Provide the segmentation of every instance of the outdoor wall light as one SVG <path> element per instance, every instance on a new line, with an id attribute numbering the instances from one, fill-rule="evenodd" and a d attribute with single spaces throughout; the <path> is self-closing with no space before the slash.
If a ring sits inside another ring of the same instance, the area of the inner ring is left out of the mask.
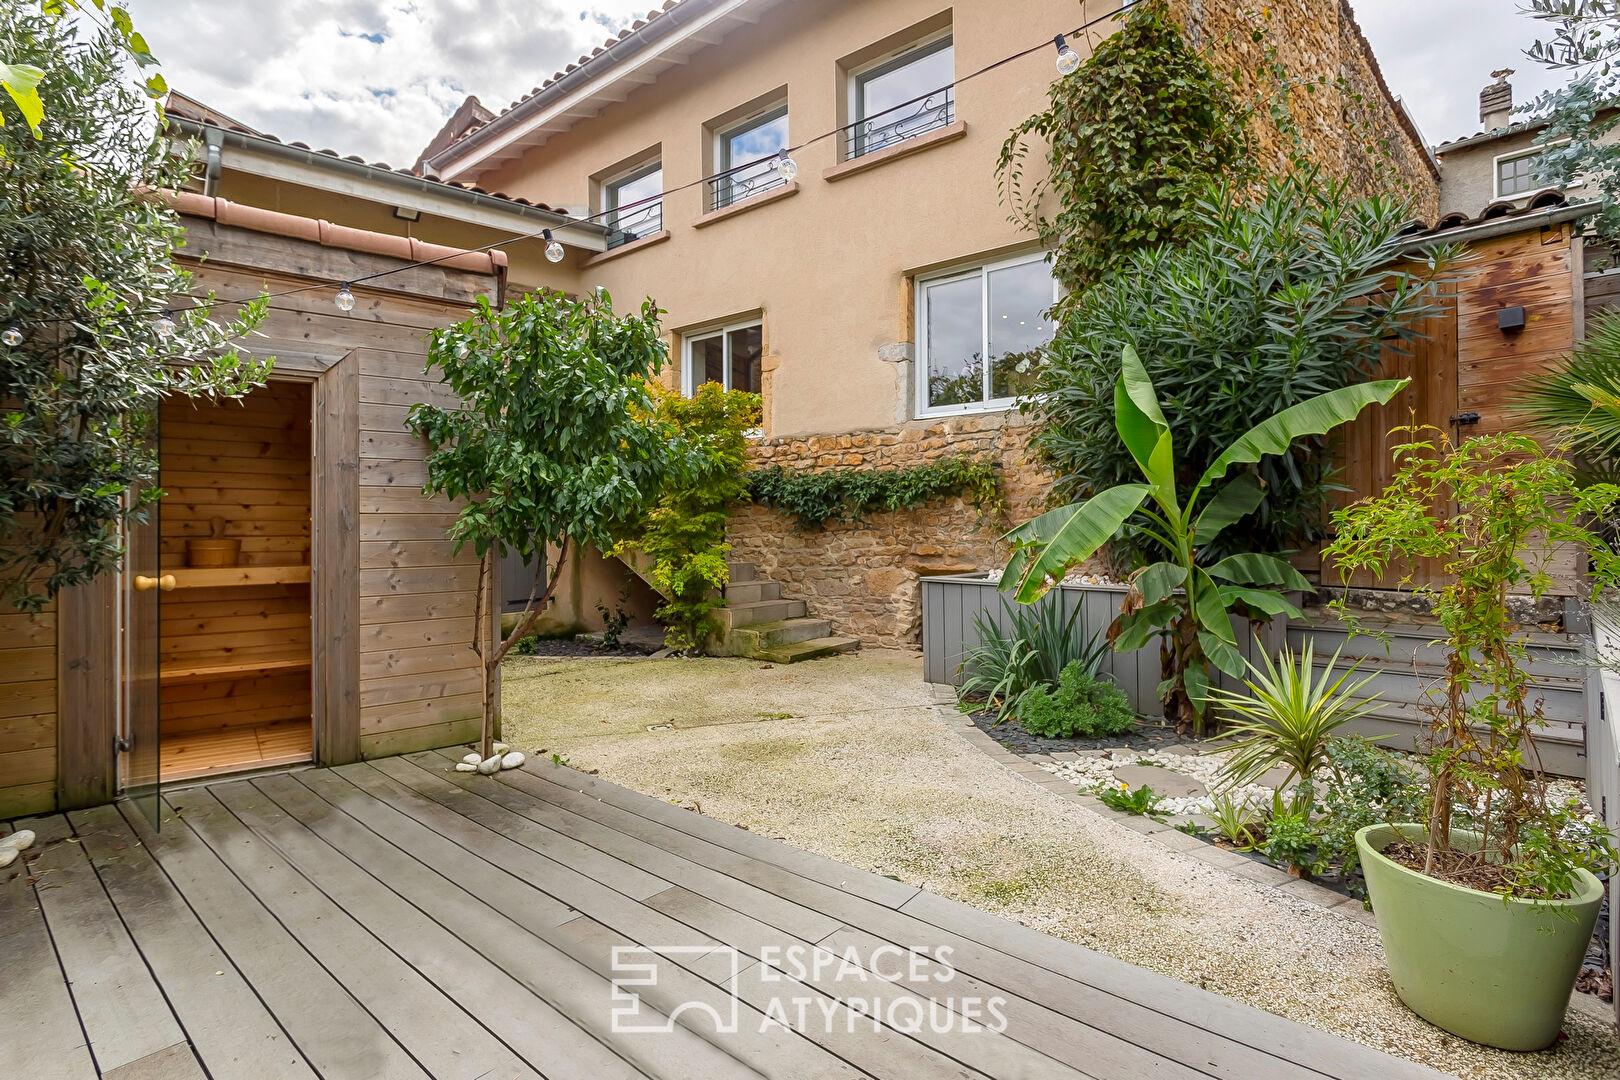
<path id="1" fill-rule="evenodd" d="M 1057 34 L 1054 39 L 1054 44 L 1057 50 L 1056 68 L 1061 77 L 1073 74 L 1081 65 L 1083 59 L 1067 44 L 1063 34 Z"/>
<path id="2" fill-rule="evenodd" d="M 1505 333 L 1519 332 L 1526 328 L 1526 312 L 1523 306 L 1500 308 L 1498 314 L 1498 329 Z"/>

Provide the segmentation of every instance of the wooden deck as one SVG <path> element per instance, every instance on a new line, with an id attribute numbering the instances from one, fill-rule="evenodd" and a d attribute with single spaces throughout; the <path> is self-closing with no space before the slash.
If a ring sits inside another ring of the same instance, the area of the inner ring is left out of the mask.
<path id="1" fill-rule="evenodd" d="M 421 754 L 332 769 L 256 777 L 170 793 L 163 831 L 153 835 L 129 803 L 11 823 L 40 833 L 31 857 L 0 873 L 0 1014 L 6 1018 L 2 1073 L 30 1080 L 107 1077 L 122 1080 L 445 1077 L 711 1080 L 876 1077 L 896 1080 L 1049 1078 L 1408 1078 L 1440 1075 L 956 904 L 894 880 L 868 874 L 546 762 L 491 778 L 448 772 L 453 755 Z M 656 968 L 656 982 L 613 995 L 615 947 L 640 945 L 670 953 L 625 959 Z M 757 962 L 770 949 L 814 944 L 846 961 L 817 972 Z M 911 968 L 903 949 L 935 956 Z"/>

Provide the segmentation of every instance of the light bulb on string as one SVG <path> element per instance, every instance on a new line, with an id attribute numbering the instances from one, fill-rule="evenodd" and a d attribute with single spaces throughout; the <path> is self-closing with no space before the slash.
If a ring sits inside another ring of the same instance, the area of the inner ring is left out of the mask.
<path id="1" fill-rule="evenodd" d="M 172 310 L 165 310 L 154 322 L 154 326 L 160 335 L 165 337 L 174 333 L 177 328 Z"/>
<path id="2" fill-rule="evenodd" d="M 565 257 L 565 248 L 560 242 L 554 239 L 551 229 L 544 229 L 542 235 L 545 245 L 544 251 L 546 259 L 553 263 L 560 263 Z"/>
<path id="3" fill-rule="evenodd" d="M 9 347 L 14 348 L 22 344 L 24 340 L 24 335 L 19 327 L 14 323 L 7 326 L 4 331 L 0 331 L 0 342 Z"/>
<path id="4" fill-rule="evenodd" d="M 337 306 L 343 311 L 347 312 L 352 310 L 355 306 L 356 301 L 348 282 L 342 282 L 334 299 Z"/>
<path id="5" fill-rule="evenodd" d="M 798 166 L 785 148 L 779 150 L 775 164 L 775 170 L 784 182 L 792 183 L 798 174 Z"/>
<path id="6" fill-rule="evenodd" d="M 1059 34 L 1054 37 L 1054 44 L 1057 50 L 1056 68 L 1061 77 L 1073 74 L 1081 65 L 1082 59 L 1066 42 L 1064 35 Z"/>

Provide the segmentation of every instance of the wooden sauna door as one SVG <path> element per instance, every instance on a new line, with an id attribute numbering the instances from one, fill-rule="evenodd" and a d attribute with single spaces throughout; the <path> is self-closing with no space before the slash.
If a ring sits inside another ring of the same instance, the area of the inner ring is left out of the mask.
<path id="1" fill-rule="evenodd" d="M 166 579 L 160 561 L 160 500 L 149 507 L 147 522 L 128 525 L 123 624 L 123 732 L 120 743 L 124 791 L 157 830 L 160 822 L 161 733 L 160 726 L 160 604 L 166 586 L 172 588 L 172 576 Z"/>

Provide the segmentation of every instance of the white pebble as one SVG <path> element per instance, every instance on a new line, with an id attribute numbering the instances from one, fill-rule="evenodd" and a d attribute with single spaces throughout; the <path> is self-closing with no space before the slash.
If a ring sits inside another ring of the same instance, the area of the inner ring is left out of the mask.
<path id="1" fill-rule="evenodd" d="M 478 771 L 478 765 L 464 761 L 455 764 L 455 771 L 469 773 Z"/>
<path id="2" fill-rule="evenodd" d="M 31 847 L 37 835 L 31 830 L 23 829 L 14 832 L 5 837 L 0 839 L 0 850 L 8 849 L 18 851 L 24 850 Z"/>
<path id="3" fill-rule="evenodd" d="M 494 755 L 484 760 L 476 767 L 478 772 L 485 775 L 491 775 L 499 771 L 501 767 L 501 757 L 498 755 Z"/>
<path id="4" fill-rule="evenodd" d="M 521 767 L 526 759 L 524 754 L 519 751 L 512 751 L 505 754 L 501 760 L 501 769 L 512 769 Z"/>
<path id="5" fill-rule="evenodd" d="M 501 742 L 495 742 L 493 745 L 493 752 L 498 755 L 504 755 L 510 749 L 509 745 Z"/>
<path id="6" fill-rule="evenodd" d="M 476 766 L 484 759 L 477 752 L 465 754 L 461 762 Z"/>
<path id="7" fill-rule="evenodd" d="M 13 848 L 0 848 L 0 869 L 4 869 L 17 859 L 19 854 L 17 850 Z"/>

